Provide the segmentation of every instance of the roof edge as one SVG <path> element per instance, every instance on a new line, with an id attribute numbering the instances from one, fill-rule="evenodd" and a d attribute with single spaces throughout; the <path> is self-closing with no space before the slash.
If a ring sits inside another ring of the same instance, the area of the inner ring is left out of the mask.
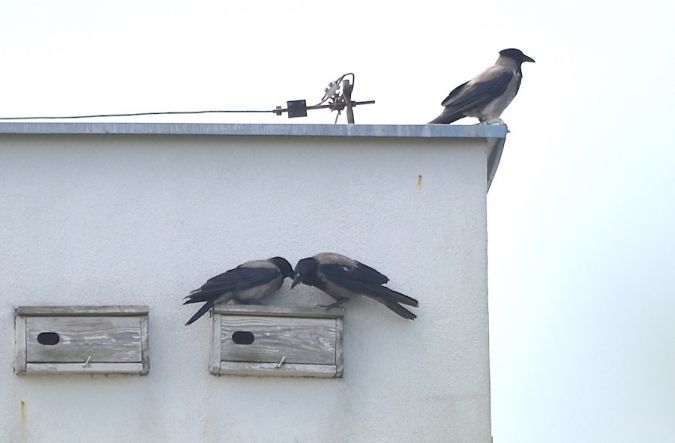
<path id="1" fill-rule="evenodd" d="M 500 124 L 452 125 L 367 125 L 295 124 L 230 124 L 208 123 L 111 123 L 97 122 L 91 123 L 69 122 L 0 122 L 0 134 L 59 135 L 77 135 L 81 134 L 96 135 L 207 135 L 230 136 L 281 136 L 300 137 L 304 136 L 321 137 L 378 137 L 401 138 L 480 138 L 505 139 L 508 131 L 506 125 Z"/>

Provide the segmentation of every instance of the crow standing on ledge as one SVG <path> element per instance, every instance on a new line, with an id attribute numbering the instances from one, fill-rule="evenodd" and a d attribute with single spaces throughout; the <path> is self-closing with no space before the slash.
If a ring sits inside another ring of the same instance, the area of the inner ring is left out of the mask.
<path id="1" fill-rule="evenodd" d="M 232 299 L 249 304 L 257 302 L 276 292 L 282 285 L 284 278 L 293 276 L 293 270 L 289 262 L 281 257 L 275 257 L 265 260 L 257 260 L 244 263 L 233 269 L 227 271 L 210 279 L 199 288 L 191 292 L 184 304 L 206 302 L 185 324 L 190 325 L 212 308 L 215 303 L 224 303 Z"/>
<path id="2" fill-rule="evenodd" d="M 400 305 L 401 304 L 417 307 L 419 301 L 383 286 L 389 281 L 387 277 L 370 267 L 348 257 L 334 253 L 321 253 L 301 260 L 295 266 L 295 274 L 291 288 L 301 283 L 318 288 L 333 298 L 337 300 L 331 307 L 341 305 L 352 297 L 360 294 L 371 298 L 383 304 L 400 316 L 412 320 L 417 316 Z"/>
<path id="3" fill-rule="evenodd" d="M 471 80 L 455 88 L 441 104 L 446 109 L 429 124 L 448 124 L 465 117 L 477 117 L 481 123 L 503 123 L 499 117 L 516 95 L 520 86 L 522 77 L 521 66 L 523 62 L 536 62 L 520 50 L 513 48 L 501 50 L 496 63 Z"/>

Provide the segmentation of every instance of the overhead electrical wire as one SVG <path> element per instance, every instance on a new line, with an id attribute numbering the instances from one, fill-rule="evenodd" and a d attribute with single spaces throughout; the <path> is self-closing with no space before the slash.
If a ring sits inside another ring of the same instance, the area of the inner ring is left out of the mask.
<path id="1" fill-rule="evenodd" d="M 234 113 L 247 114 L 258 113 L 256 114 L 269 113 L 279 115 L 290 110 L 278 106 L 274 109 L 264 110 L 248 110 L 244 109 L 240 110 L 208 110 L 186 111 L 164 111 L 121 113 L 93 114 L 56 116 L 50 115 L 14 116 L 0 117 L 0 121 L 39 120 L 64 120 L 98 118 L 123 117 L 131 117 L 161 115 L 186 115 L 215 114 Z M 336 121 L 345 105 L 344 88 L 343 80 L 350 75 L 351 79 L 351 89 L 355 82 L 355 76 L 352 72 L 341 75 L 336 81 L 329 82 L 328 88 L 325 88 L 323 97 L 317 104 L 310 106 L 306 106 L 306 110 L 320 109 L 324 109 L 328 108 L 332 111 L 337 111 Z M 375 103 L 371 100 L 367 101 L 355 102 L 351 101 L 352 106 Z M 325 104 L 328 100 L 329 104 Z"/>
<path id="2" fill-rule="evenodd" d="M 60 119 L 66 120 L 71 119 L 99 118 L 114 117 L 132 117 L 139 116 L 162 115 L 188 115 L 203 114 L 226 113 L 275 113 L 275 110 L 201 110 L 199 111 L 165 111 L 149 112 L 127 113 L 96 114 L 84 115 L 54 116 L 34 116 L 12 117 L 0 117 L 0 120 L 37 120 Z"/>

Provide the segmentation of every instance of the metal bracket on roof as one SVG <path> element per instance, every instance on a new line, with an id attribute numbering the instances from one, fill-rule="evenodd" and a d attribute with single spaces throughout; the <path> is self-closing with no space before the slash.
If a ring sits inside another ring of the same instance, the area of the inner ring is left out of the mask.
<path id="1" fill-rule="evenodd" d="M 306 106 L 306 100 L 299 100 L 287 101 L 286 109 L 278 105 L 274 111 L 276 115 L 281 115 L 285 112 L 288 113 L 288 118 L 305 117 L 308 110 L 323 109 L 329 108 L 332 111 L 337 111 L 335 124 L 343 110 L 346 110 L 347 119 L 347 123 L 354 124 L 354 115 L 353 108 L 360 105 L 370 104 L 374 104 L 375 100 L 361 101 L 352 101 L 351 97 L 355 81 L 355 77 L 353 73 L 346 73 L 334 81 L 329 82 L 328 86 L 324 91 L 324 96 L 316 105 Z M 345 77 L 351 76 L 351 81 Z"/>

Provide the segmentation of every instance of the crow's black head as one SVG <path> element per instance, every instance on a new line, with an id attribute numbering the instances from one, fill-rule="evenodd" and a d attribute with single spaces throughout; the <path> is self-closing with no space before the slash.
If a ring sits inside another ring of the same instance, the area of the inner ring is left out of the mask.
<path id="1" fill-rule="evenodd" d="M 501 56 L 510 58 L 518 63 L 529 62 L 534 63 L 535 60 L 524 54 L 521 50 L 514 48 L 509 48 L 500 51 L 499 53 Z"/>
<path id="2" fill-rule="evenodd" d="M 296 264 L 295 269 L 295 274 L 291 288 L 295 287 L 298 283 L 304 283 L 312 286 L 317 277 L 316 274 L 318 267 L 317 260 L 311 257 L 302 259 Z"/>
<path id="3" fill-rule="evenodd" d="M 287 277 L 292 278 L 294 274 L 293 273 L 293 269 L 290 264 L 285 258 L 281 257 L 274 257 L 268 260 L 278 267 L 283 278 Z"/>

